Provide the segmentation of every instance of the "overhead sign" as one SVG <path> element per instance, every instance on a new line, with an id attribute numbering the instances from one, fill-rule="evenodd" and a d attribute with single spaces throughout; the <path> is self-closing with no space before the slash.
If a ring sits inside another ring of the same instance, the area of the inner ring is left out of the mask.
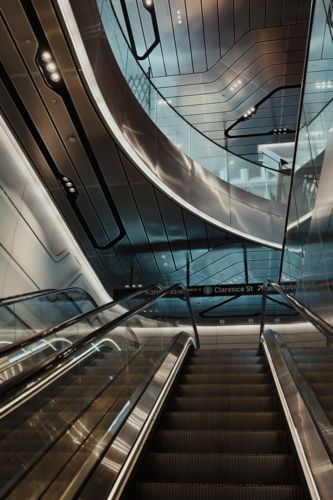
<path id="1" fill-rule="evenodd" d="M 249 284 L 235 283 L 236 284 L 220 285 L 213 285 L 191 286 L 187 287 L 188 292 L 190 297 L 206 297 L 232 296 L 255 295 L 261 295 L 263 291 L 263 283 L 253 283 Z M 115 289 L 113 296 L 115 300 L 127 295 L 136 291 L 136 289 Z M 296 286 L 296 282 L 281 285 L 281 288 L 288 293 L 293 293 Z M 182 289 L 178 289 L 171 292 L 171 295 L 175 296 L 184 294 L 183 293 Z M 157 289 L 146 292 L 151 295 L 157 295 L 161 291 Z M 267 291 L 270 293 L 279 293 L 269 286 Z"/>
<path id="2" fill-rule="evenodd" d="M 263 283 L 240 284 L 236 283 L 235 284 L 217 285 L 207 285 L 199 286 L 187 287 L 190 297 L 197 297 L 210 296 L 214 297 L 219 296 L 230 296 L 253 295 L 261 295 L 263 291 Z M 281 285 L 281 288 L 288 293 L 293 293 L 295 289 L 296 283 L 288 283 L 290 284 Z M 269 286 L 267 290 L 271 293 L 277 293 L 273 288 Z"/>

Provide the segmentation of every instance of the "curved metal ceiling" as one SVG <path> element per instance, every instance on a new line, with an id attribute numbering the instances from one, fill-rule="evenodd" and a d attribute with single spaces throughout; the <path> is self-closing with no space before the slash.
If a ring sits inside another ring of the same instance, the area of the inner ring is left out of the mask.
<path id="1" fill-rule="evenodd" d="M 172 102 L 172 106 L 200 131 L 219 144 L 233 152 L 256 160 L 257 144 L 293 142 L 295 135 L 291 132 L 284 137 L 263 137 L 259 135 L 272 129 L 282 127 L 295 131 L 300 93 L 284 94 L 289 98 L 267 104 L 251 126 L 256 129 L 257 136 L 241 142 L 236 139 L 226 139 L 224 132 L 248 110 L 276 88 L 301 84 L 311 0 L 158 0 L 155 7 L 161 42 L 142 64 L 152 77 L 152 81 L 165 97 Z M 127 4 L 137 49 L 143 53 L 153 38 L 151 19 L 140 0 L 133 0 Z M 127 31 L 119 0 L 111 0 L 125 34 Z"/>
<path id="2" fill-rule="evenodd" d="M 56 14 L 49 0 L 20 1 L 14 0 L 2 9 L 0 50 L 3 63 L 0 96 L 2 114 L 11 125 L 46 186 L 108 290 L 128 284 L 132 273 L 136 284 L 159 282 L 166 285 L 185 280 L 189 263 L 191 285 L 204 282 L 225 283 L 241 277 L 243 282 L 256 281 L 268 276 L 274 279 L 279 268 L 280 251 L 259 246 L 228 233 L 197 217 L 173 201 L 141 173 L 113 139 L 98 116 L 74 66 L 65 38 L 60 28 Z M 69 96 L 60 95 L 48 86 L 36 63 L 39 46 L 37 39 L 39 29 L 27 8 L 27 4 L 42 17 L 44 35 L 54 49 L 66 80 L 66 86 Z M 73 200 L 62 185 L 62 176 L 71 178 L 80 196 Z"/>

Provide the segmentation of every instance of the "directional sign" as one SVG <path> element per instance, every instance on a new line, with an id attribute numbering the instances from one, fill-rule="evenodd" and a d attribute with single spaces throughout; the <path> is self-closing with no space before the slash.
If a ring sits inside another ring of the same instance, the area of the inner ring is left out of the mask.
<path id="1" fill-rule="evenodd" d="M 257 283 L 245 284 L 243 283 L 237 283 L 233 284 L 211 285 L 191 286 L 187 287 L 190 297 L 208 297 L 231 296 L 256 295 L 261 295 L 263 290 L 263 283 Z M 135 289 L 115 289 L 113 296 L 114 300 L 118 299 L 139 290 Z M 282 284 L 281 288 L 288 293 L 293 293 L 296 286 L 296 282 L 292 282 L 294 283 Z M 172 291 L 171 296 L 183 295 L 182 289 Z M 160 290 L 156 289 L 148 292 L 149 295 L 154 295 L 160 293 Z M 268 292 L 276 294 L 277 292 L 272 287 L 268 287 Z"/>

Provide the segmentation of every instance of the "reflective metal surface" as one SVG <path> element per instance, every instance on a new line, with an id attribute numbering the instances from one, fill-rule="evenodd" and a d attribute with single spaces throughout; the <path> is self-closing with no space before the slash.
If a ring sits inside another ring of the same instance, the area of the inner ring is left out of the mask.
<path id="1" fill-rule="evenodd" d="M 266 2 L 262 0 L 253 0 L 241 2 L 210 0 L 203 2 L 196 0 L 188 0 L 177 4 L 170 0 L 160 0 L 155 7 L 161 36 L 161 46 L 154 51 L 144 67 L 146 73 L 150 65 L 153 82 L 187 120 L 207 136 L 234 152 L 252 158 L 256 157 L 259 136 L 245 140 L 225 140 L 224 131 L 263 96 L 280 85 L 286 85 L 290 82 L 301 83 L 310 4 L 310 0 L 282 2 Z M 286 90 L 281 92 L 250 120 L 242 124 L 242 132 L 260 133 L 289 124 L 295 128 L 300 95 Z M 141 53 L 146 49 L 146 37 L 151 41 L 152 31 L 150 19 L 145 13 L 140 1 L 128 3 L 132 24 L 135 28 L 134 36 Z M 127 34 L 118 0 L 112 0 L 118 18 Z M 284 142 L 286 137 L 291 141 L 294 135 L 270 137 L 272 142 Z M 179 10 L 183 24 L 178 24 L 176 14 Z"/>
<path id="2" fill-rule="evenodd" d="M 226 192 L 228 184 L 207 171 L 202 172 L 199 191 L 196 187 L 199 177 L 194 177 L 189 170 L 193 163 L 170 142 L 161 136 L 150 119 L 140 107 L 131 91 L 124 85 L 122 76 L 104 37 L 84 37 L 85 47 L 75 24 L 70 6 L 66 0 L 61 0 L 59 5 L 86 79 L 97 103 L 100 112 L 120 143 L 132 160 L 151 181 L 185 208 L 218 226 L 256 242 L 263 241 L 268 245 L 279 248 L 283 221 L 278 219 L 276 229 L 272 235 L 270 223 L 273 214 L 280 214 L 281 206 L 271 201 L 263 215 L 268 224 L 255 225 L 248 227 L 248 219 L 242 220 L 256 202 L 256 197 L 242 190 L 238 191 L 237 198 L 239 215 L 232 221 L 229 206 L 231 198 Z M 94 28 L 95 21 L 90 15 L 95 6 L 81 3 L 78 20 L 82 34 L 86 29 L 98 33 L 99 27 Z M 123 115 L 119 115 L 115 104 L 123 103 Z M 73 3 L 72 8 L 76 10 L 77 5 Z M 112 96 L 108 91 L 112 86 Z M 99 55 L 96 61 L 96 49 Z M 260 215 L 256 212 L 254 218 Z M 95 74 L 91 71 L 94 66 Z"/>
<path id="3" fill-rule="evenodd" d="M 87 485 L 80 495 L 81 500 L 90 500 L 97 490 L 100 499 L 119 499 L 130 473 L 156 419 L 181 364 L 189 348 L 193 344 L 192 337 L 182 332 L 171 348 L 169 353 L 161 366 L 157 371 L 149 385 L 136 406 L 126 421 Z"/>
<path id="4" fill-rule="evenodd" d="M 280 398 L 302 467 L 309 489 L 312 499 L 329 499 L 332 497 L 333 485 L 333 466 L 314 423 L 291 375 L 286 362 L 279 347 L 275 341 L 271 331 L 267 331 L 262 336 L 263 345 L 279 394 Z"/>

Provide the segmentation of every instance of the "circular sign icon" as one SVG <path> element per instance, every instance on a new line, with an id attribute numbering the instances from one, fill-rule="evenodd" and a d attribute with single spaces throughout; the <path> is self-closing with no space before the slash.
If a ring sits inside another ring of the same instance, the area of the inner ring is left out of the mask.
<path id="1" fill-rule="evenodd" d="M 213 290 L 212 291 L 212 287 L 208 286 L 207 285 L 204 289 L 204 293 L 207 294 L 211 294 Z"/>

